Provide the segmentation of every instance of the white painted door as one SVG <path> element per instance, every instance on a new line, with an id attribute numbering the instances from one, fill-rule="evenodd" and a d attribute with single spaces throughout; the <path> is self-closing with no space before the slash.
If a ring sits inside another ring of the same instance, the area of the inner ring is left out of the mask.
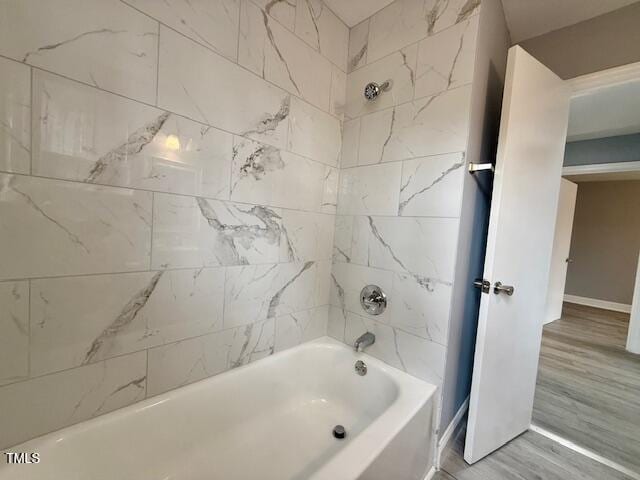
<path id="1" fill-rule="evenodd" d="M 564 82 L 520 47 L 514 46 L 509 51 L 484 271 L 485 278 L 491 282 L 491 291 L 482 295 L 480 309 L 467 433 L 464 458 L 471 463 L 477 461 L 528 429 L 531 419 L 542 328 L 544 318 L 557 207 L 568 119 L 570 90 Z M 496 281 L 514 287 L 513 296 L 493 292 Z"/>
<path id="2" fill-rule="evenodd" d="M 561 317 L 569 258 L 572 231 L 578 185 L 563 178 L 561 181 L 553 246 L 546 310 L 544 324 L 557 320 Z"/>

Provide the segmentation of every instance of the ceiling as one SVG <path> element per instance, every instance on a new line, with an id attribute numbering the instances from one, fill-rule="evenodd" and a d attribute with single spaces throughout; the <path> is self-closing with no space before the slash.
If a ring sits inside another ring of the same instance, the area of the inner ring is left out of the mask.
<path id="1" fill-rule="evenodd" d="M 567 138 L 568 142 L 631 134 L 640 132 L 640 80 L 629 82 L 600 89 L 593 93 L 572 98 L 570 110 Z"/>
<path id="2" fill-rule="evenodd" d="M 391 3 L 395 0 L 324 0 L 331 10 L 344 22 L 351 28 Z"/>
<path id="3" fill-rule="evenodd" d="M 637 2 L 639 0 L 502 0 L 508 27 L 514 44 L 545 33 L 578 23 Z M 344 0 L 334 0 L 335 3 L 352 3 Z M 369 0 L 360 0 L 365 2 Z"/>

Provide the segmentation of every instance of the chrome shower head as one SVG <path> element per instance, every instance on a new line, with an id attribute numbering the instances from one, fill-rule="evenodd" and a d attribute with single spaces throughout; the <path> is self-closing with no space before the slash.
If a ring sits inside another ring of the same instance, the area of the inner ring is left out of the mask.
<path id="1" fill-rule="evenodd" d="M 390 81 L 385 81 L 383 84 L 379 85 L 375 82 L 371 82 L 366 85 L 364 89 L 364 96 L 366 100 L 371 101 L 375 100 L 381 93 L 389 89 L 390 85 Z"/>

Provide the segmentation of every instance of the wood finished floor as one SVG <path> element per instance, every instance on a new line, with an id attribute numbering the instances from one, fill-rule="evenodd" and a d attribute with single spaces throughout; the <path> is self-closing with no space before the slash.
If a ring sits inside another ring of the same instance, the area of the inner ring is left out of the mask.
<path id="1" fill-rule="evenodd" d="M 565 303 L 561 319 L 544 327 L 533 419 L 534 423 L 618 463 L 640 473 L 640 356 L 626 352 L 625 347 L 629 315 Z M 628 476 L 565 447 L 535 432 L 526 432 L 486 458 L 471 466 L 464 462 L 462 454 L 465 433 L 463 429 L 443 457 L 441 471 L 435 475 L 436 480 L 632 480 Z"/>
<path id="2" fill-rule="evenodd" d="M 533 415 L 534 424 L 599 454 L 640 474 L 640 356 L 626 352 L 625 345 L 630 315 L 594 308 L 565 303 L 562 318 L 544 327 Z"/>
<path id="3" fill-rule="evenodd" d="M 463 460 L 462 451 L 465 431 L 463 430 L 443 457 L 441 470 L 435 475 L 434 480 L 632 480 L 631 478 L 602 464 L 558 444 L 539 434 L 530 431 L 513 440 L 499 450 L 471 466 Z"/>

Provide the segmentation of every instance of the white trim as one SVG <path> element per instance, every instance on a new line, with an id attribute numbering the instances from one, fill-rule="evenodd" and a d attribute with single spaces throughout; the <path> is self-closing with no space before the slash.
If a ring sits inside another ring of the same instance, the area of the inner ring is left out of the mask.
<path id="1" fill-rule="evenodd" d="M 429 480 L 433 479 L 437 471 L 435 467 L 433 465 L 424 478 L 424 480 Z"/>
<path id="2" fill-rule="evenodd" d="M 555 434 L 547 430 L 532 424 L 529 430 L 544 436 L 557 443 L 587 457 L 624 474 L 636 480 L 640 480 L 640 474 L 637 473 L 586 448 L 580 446 L 569 440 Z"/>
<path id="3" fill-rule="evenodd" d="M 634 292 L 632 303 L 629 327 L 627 336 L 626 349 L 628 351 L 635 354 L 640 354 L 640 254 L 639 256 L 637 270 L 635 281 Z"/>
<path id="4" fill-rule="evenodd" d="M 590 298 L 566 294 L 564 296 L 564 301 L 571 303 L 588 306 L 619 312 L 626 313 L 631 313 L 631 305 Z"/>
<path id="5" fill-rule="evenodd" d="M 438 441 L 436 455 L 436 467 L 440 469 L 442 455 L 445 449 L 449 444 L 460 423 L 467 412 L 469 405 L 469 398 L 468 396 L 454 416 L 452 420 L 443 433 L 442 437 Z"/>
<path id="6" fill-rule="evenodd" d="M 624 162 L 608 163 L 594 164 L 570 166 L 563 167 L 562 172 L 562 176 L 577 175 L 586 175 L 608 173 L 623 173 L 640 171 L 640 161 L 633 161 L 629 162 Z"/>
<path id="7" fill-rule="evenodd" d="M 572 78 L 566 81 L 573 92 L 574 97 L 590 94 L 597 90 L 615 85 L 626 83 L 632 81 L 637 81 L 640 76 L 640 62 L 630 64 Z"/>

